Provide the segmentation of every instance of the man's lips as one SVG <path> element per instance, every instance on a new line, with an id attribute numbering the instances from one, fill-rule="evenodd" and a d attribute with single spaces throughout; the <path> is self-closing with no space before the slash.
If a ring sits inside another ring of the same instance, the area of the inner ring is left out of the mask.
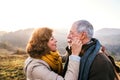
<path id="1" fill-rule="evenodd" d="M 72 43 L 71 39 L 68 39 L 67 41 L 68 43 Z"/>

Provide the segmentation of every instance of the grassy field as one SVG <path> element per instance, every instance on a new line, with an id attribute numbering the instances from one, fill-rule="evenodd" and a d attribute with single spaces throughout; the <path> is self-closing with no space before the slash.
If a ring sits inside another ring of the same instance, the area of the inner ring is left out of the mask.
<path id="1" fill-rule="evenodd" d="M 21 54 L 23 55 L 8 55 L 4 53 L 0 53 L 0 80 L 25 80 L 25 75 L 23 71 L 23 68 L 24 62 L 27 57 L 26 53 L 25 55 Z M 120 66 L 120 62 L 116 62 L 116 64 Z"/>
<path id="2" fill-rule="evenodd" d="M 1 54 L 0 57 L 0 80 L 25 80 L 25 75 L 23 71 L 24 60 L 26 59 L 27 55 L 26 54 L 24 55 L 5 55 Z"/>

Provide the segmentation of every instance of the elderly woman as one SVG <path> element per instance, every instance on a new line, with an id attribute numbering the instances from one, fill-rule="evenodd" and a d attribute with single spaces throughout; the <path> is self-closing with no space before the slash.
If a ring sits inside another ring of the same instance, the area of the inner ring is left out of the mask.
<path id="1" fill-rule="evenodd" d="M 69 57 L 69 59 L 68 68 L 66 73 L 64 77 L 61 76 L 62 74 L 63 69 L 62 64 L 62 60 L 60 55 L 58 51 L 57 52 L 57 47 L 56 42 L 57 42 L 52 33 L 53 31 L 51 29 L 44 27 L 43 28 L 39 28 L 34 30 L 30 39 L 28 43 L 26 48 L 27 52 L 29 55 L 30 56 L 26 59 L 24 69 L 26 76 L 27 80 L 77 80 L 79 71 L 80 57 L 78 56 L 81 50 L 80 47 L 82 46 L 81 41 L 80 41 L 76 38 L 73 40 L 72 45 L 72 53 Z"/>

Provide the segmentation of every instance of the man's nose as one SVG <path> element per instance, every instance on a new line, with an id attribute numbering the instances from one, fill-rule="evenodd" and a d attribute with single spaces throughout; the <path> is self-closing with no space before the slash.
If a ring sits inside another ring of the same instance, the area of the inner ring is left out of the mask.
<path id="1" fill-rule="evenodd" d="M 71 35 L 69 34 L 68 33 L 67 39 L 71 39 Z"/>

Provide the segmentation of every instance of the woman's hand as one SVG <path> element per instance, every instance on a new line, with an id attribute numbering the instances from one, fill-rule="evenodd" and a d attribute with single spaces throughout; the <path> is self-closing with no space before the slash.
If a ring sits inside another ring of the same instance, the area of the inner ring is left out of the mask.
<path id="1" fill-rule="evenodd" d="M 72 55 L 77 55 L 77 57 L 80 53 L 82 47 L 82 43 L 78 38 L 74 38 L 72 42 L 71 49 L 72 47 Z"/>

